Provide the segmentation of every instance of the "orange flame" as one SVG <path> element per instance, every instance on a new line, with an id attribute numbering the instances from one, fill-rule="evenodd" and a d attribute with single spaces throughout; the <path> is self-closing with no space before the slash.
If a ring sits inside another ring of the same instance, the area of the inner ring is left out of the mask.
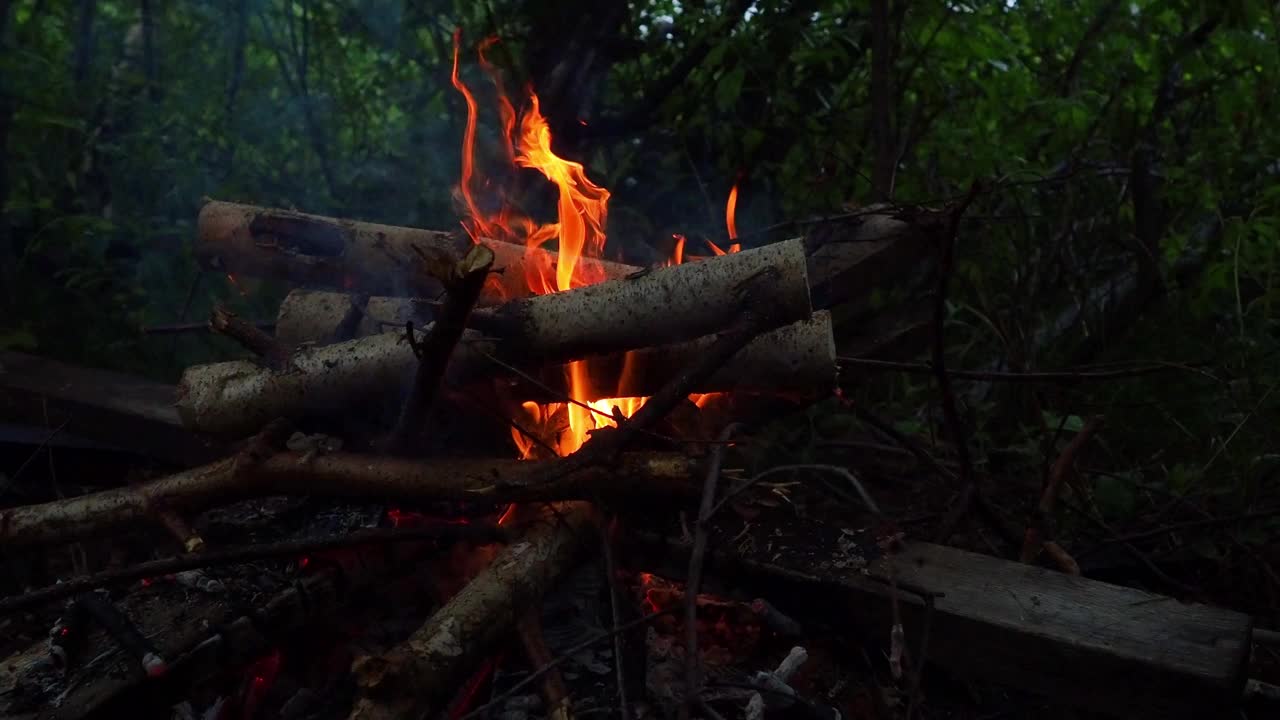
<path id="1" fill-rule="evenodd" d="M 736 207 L 739 188 L 736 182 L 732 187 L 727 200 L 726 207 L 726 223 L 729 239 L 732 241 L 737 239 L 738 235 L 736 227 Z"/>
<path id="2" fill-rule="evenodd" d="M 497 71 L 484 54 L 497 38 L 486 38 L 478 47 L 479 62 L 496 87 L 506 158 L 510 166 L 536 169 L 557 188 L 557 222 L 540 224 L 511 207 L 497 190 L 484 183 L 484 189 L 498 192 L 501 209 L 487 214 L 474 197 L 478 102 L 459 74 L 460 31 L 454 33 L 452 84 L 464 97 L 468 113 L 463 140 L 462 172 L 458 192 L 470 216 L 463 225 L 476 243 L 483 239 L 513 242 L 525 246 L 525 283 L 534 294 L 549 294 L 604 281 L 604 270 L 599 264 L 579 262 L 584 258 L 600 259 L 605 249 L 609 191 L 590 181 L 582 164 L 562 158 L 553 151 L 550 126 L 541 112 L 537 95 L 530 88 L 525 106 L 519 115 L 505 91 Z M 570 397 L 576 402 L 542 405 L 525 401 L 520 408 L 531 431 L 563 456 L 575 451 L 586 441 L 591 431 L 616 425 L 616 416 L 631 417 L 648 398 L 622 397 L 586 402 L 591 387 L 587 361 L 569 362 L 566 371 Z M 512 437 L 522 457 L 529 458 L 539 444 L 514 427 Z M 669 265 L 685 262 L 685 236 L 675 235 L 676 245 Z M 543 246 L 556 239 L 558 258 L 555 262 Z M 631 357 L 629 353 L 619 380 L 619 389 L 630 371 Z M 691 400 L 701 406 L 711 395 L 692 395 Z M 567 428 L 556 432 L 552 424 L 567 418 Z M 730 224 L 737 190 L 735 185 L 728 212 Z M 738 244 L 734 242 L 729 252 L 738 252 Z M 731 224 L 731 239 L 737 238 Z M 724 253 L 712 244 L 716 254 Z"/>
<path id="3" fill-rule="evenodd" d="M 484 214 L 480 210 L 471 191 L 472 181 L 474 173 L 474 156 L 478 108 L 476 99 L 459 77 L 459 47 L 461 36 L 461 28 L 455 30 L 453 38 L 454 46 L 451 80 L 454 87 L 463 95 L 467 110 L 467 117 L 464 131 L 461 176 L 459 190 L 469 213 L 469 220 L 478 227 L 464 226 L 475 242 L 481 241 L 476 233 L 489 234 Z"/>
<path id="4" fill-rule="evenodd" d="M 669 265 L 679 265 L 683 263 L 684 257 L 684 249 L 687 238 L 681 234 L 673 234 L 673 238 L 677 241 Z"/>

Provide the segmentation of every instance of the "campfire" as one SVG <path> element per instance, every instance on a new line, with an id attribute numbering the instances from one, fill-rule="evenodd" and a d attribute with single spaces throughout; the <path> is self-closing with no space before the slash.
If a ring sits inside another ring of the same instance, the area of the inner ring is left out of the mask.
<path id="1" fill-rule="evenodd" d="M 455 34 L 452 83 L 468 108 L 457 188 L 458 230 L 422 230 L 211 199 L 199 212 L 195 253 L 240 293 L 251 293 L 253 277 L 291 285 L 270 331 L 219 306 L 208 328 L 239 343 L 252 357 L 189 367 L 173 391 L 173 426 L 216 459 L 165 456 L 185 468 L 123 485 L 0 510 L 0 543 L 6 548 L 70 547 L 72 566 L 52 551 L 40 561 L 59 582 L 0 600 L 17 632 L 0 673 L 0 708 L 19 717 L 328 718 L 569 718 L 598 713 L 631 718 L 793 715 L 828 719 L 916 712 L 925 656 L 964 665 L 972 626 L 1008 633 L 1006 608 L 987 609 L 960 585 L 962 603 L 946 605 L 947 568 L 985 562 L 939 546 L 911 546 L 856 472 L 817 463 L 759 468 L 762 427 L 820 401 L 840 402 L 836 341 L 869 354 L 882 343 L 848 328 L 866 318 L 871 287 L 891 274 L 909 279 L 952 213 L 877 207 L 798 237 L 751 243 L 737 231 L 740 177 L 724 200 L 724 235 L 706 240 L 674 235 L 663 262 L 637 263 L 607 237 L 610 195 L 580 163 L 559 156 L 535 91 L 511 92 L 480 42 L 476 60 L 485 82 L 465 81 L 461 38 Z M 554 217 L 537 219 L 520 187 L 532 177 L 555 193 Z M 1067 637 L 1076 627 L 1065 622 L 1034 637 Z M 485 134 L 483 118 L 497 115 L 497 131 Z M 941 637 L 929 646 L 935 612 Z M 1140 605 L 1116 593 L 1115 607 Z"/>

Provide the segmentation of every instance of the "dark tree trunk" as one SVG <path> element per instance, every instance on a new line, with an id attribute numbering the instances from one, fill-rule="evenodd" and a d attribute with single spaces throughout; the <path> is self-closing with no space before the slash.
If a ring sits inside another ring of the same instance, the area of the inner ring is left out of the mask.
<path id="1" fill-rule="evenodd" d="M 236 0 L 230 77 L 227 84 L 225 102 L 225 111 L 228 119 L 233 115 L 234 109 L 243 79 L 247 41 L 247 32 L 249 12 L 247 0 Z"/>
<path id="2" fill-rule="evenodd" d="M 897 144 L 893 136 L 893 91 L 891 85 L 893 61 L 893 42 L 889 11 L 889 0 L 871 0 L 872 42 L 872 64 L 870 84 L 872 139 L 875 148 L 872 172 L 872 193 L 876 201 L 888 201 L 892 198 L 897 151 Z"/>
<path id="3" fill-rule="evenodd" d="M 140 0 L 140 10 L 143 40 L 143 69 L 147 87 L 147 96 L 153 102 L 159 101 L 160 87 L 158 81 L 158 66 L 155 49 L 155 22 L 151 0 Z"/>
<path id="4" fill-rule="evenodd" d="M 95 21 L 97 0 L 80 0 L 78 7 L 77 34 L 74 47 L 73 66 L 73 81 L 78 88 L 83 86 L 88 77 L 94 49 L 94 34 L 93 30 Z"/>
<path id="5" fill-rule="evenodd" d="M 9 78 L 0 75 L 0 208 L 5 207 L 8 200 L 9 190 L 8 176 L 9 172 L 8 143 L 12 120 L 16 108 L 9 90 Z M 14 300 L 14 271 L 16 267 L 16 250 L 6 214 L 0 211 L 0 285 L 5 288 L 0 296 L 0 307 L 9 311 Z M 8 29 L 13 3 L 9 0 L 0 0 L 0 54 L 8 51 Z"/>

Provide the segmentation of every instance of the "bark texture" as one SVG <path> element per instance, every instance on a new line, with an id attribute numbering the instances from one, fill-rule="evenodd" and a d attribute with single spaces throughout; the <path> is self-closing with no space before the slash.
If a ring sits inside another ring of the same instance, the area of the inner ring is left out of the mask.
<path id="1" fill-rule="evenodd" d="M 543 595 L 584 556 L 598 518 L 588 503 L 562 503 L 544 509 L 542 518 L 531 526 L 524 537 L 505 548 L 491 563 L 406 641 L 385 655 L 360 657 L 353 664 L 359 695 L 349 716 L 350 720 L 385 720 L 434 716 L 465 678 L 465 674 L 509 635 L 526 609 L 537 605 Z"/>

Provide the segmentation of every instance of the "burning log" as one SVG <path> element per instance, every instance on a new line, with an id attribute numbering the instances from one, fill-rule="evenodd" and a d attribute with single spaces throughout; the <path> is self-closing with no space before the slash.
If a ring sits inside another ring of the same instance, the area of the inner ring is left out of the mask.
<path id="1" fill-rule="evenodd" d="M 806 320 L 790 324 L 761 335 L 749 343 L 698 388 L 698 392 L 718 392 L 823 393 L 833 388 L 836 380 L 835 365 L 836 352 L 830 311 L 818 311 Z M 708 350 L 714 342 L 714 336 L 704 336 L 693 341 L 617 354 L 591 357 L 586 369 L 588 386 L 582 399 L 595 400 L 613 397 L 643 397 L 651 395 L 668 381 L 678 368 L 686 367 Z M 567 395 L 566 372 L 563 365 L 539 368 L 534 374 L 541 386 Z M 535 397 L 536 388 L 524 387 L 515 379 L 512 395 Z M 459 380 L 472 379 L 464 373 Z"/>
<path id="2" fill-rule="evenodd" d="M 269 276 L 287 280 L 305 288 L 382 295 L 416 295 L 432 299 L 440 293 L 439 283 L 423 278 L 410 279 L 415 258 L 412 246 L 448 251 L 460 257 L 470 240 L 462 234 L 392 226 L 212 200 L 203 206 L 198 219 L 196 254 L 204 267 L 252 276 Z M 816 306 L 826 308 L 849 300 L 871 281 L 922 267 L 919 259 L 929 254 L 919 226 L 931 222 L 930 215 L 912 218 L 891 207 L 872 206 L 848 221 L 823 225 L 805 241 L 811 255 L 808 266 Z M 555 252 L 494 241 L 489 243 L 496 256 L 497 281 L 488 284 L 479 304 L 490 305 L 531 295 L 526 277 L 554 277 L 558 256 Z M 618 279 L 638 272 L 642 268 L 582 256 L 576 262 L 585 276 Z M 337 311 L 336 320 L 344 317 L 341 309 L 325 311 L 323 295 L 294 297 L 293 313 L 320 314 Z M 324 340 L 327 334 L 313 330 L 301 335 L 290 329 L 277 334 L 285 344 Z M 369 306 L 371 318 L 383 317 L 373 307 L 386 301 L 371 296 L 367 301 L 352 298 L 357 307 Z M 305 306 L 313 301 L 322 305 L 314 310 Z M 325 325 L 334 329 L 339 325 L 325 320 Z"/>
<path id="3" fill-rule="evenodd" d="M 179 387 L 177 408 L 184 424 L 191 429 L 216 434 L 244 434 L 276 417 L 293 417 L 339 411 L 354 401 L 395 392 L 407 382 L 417 361 L 402 331 L 375 335 L 338 344 L 300 350 L 292 358 L 299 372 L 279 373 L 251 361 L 231 361 L 188 368 Z M 751 342 L 698 388 L 698 392 L 733 392 L 821 393 L 835 386 L 836 358 L 830 313 L 822 310 L 806 320 L 765 333 Z M 578 399 L 588 401 L 614 397 L 643 397 L 651 394 L 714 341 L 711 335 L 690 342 L 592 358 L 587 367 L 589 385 Z M 523 399 L 552 402 L 569 393 L 564 366 L 558 365 L 529 368 L 533 384 L 489 360 L 506 356 L 500 343 L 468 332 L 457 348 L 450 371 L 461 384 L 498 377 L 509 383 L 509 395 Z M 510 367 L 528 366 L 520 361 Z"/>
<path id="4" fill-rule="evenodd" d="M 587 503 L 564 503 L 546 509 L 521 540 L 511 544 L 402 645 L 381 656 L 359 658 L 353 665 L 360 694 L 349 716 L 351 720 L 370 720 L 430 716 L 439 710 L 473 664 L 500 643 L 527 608 L 534 606 L 559 577 L 583 557 L 597 519 L 595 511 Z"/>
<path id="5" fill-rule="evenodd" d="M 804 320 L 770 332 L 748 345 L 710 380 L 705 392 L 769 390 L 774 392 L 823 391 L 832 384 L 835 350 L 831 311 L 823 310 Z M 408 298 L 376 297 L 360 299 L 348 294 L 324 291 L 294 290 L 282 303 L 277 324 L 277 338 L 289 345 L 325 344 L 382 334 L 411 322 L 416 326 L 427 325 L 438 306 L 433 302 Z M 687 364 L 711 343 L 709 335 L 690 342 L 591 357 L 587 369 L 588 387 L 581 399 L 596 400 L 611 397 L 642 397 L 653 393 L 669 376 L 673 369 Z M 564 366 L 533 366 L 518 362 L 517 367 L 535 377 L 540 387 L 534 388 L 511 377 L 514 398 L 557 400 L 543 396 L 548 388 L 560 397 L 568 394 Z M 455 381 L 463 383 L 505 375 L 502 370 L 480 356 L 499 354 L 497 343 L 473 336 L 461 342 L 472 347 L 478 361 L 467 366 L 454 362 Z M 472 316 L 479 333 L 492 323 L 493 313 L 478 311 Z"/>
<path id="6" fill-rule="evenodd" d="M 795 239 L 708 260 L 657 269 L 568 291 L 514 301 L 501 307 L 491 322 L 510 357 L 534 357 L 546 362 L 567 361 L 593 355 L 690 340 L 719 331 L 740 311 L 739 287 L 767 268 L 776 271 L 776 283 L 769 288 L 774 304 L 771 329 L 810 317 L 811 312 L 803 241 Z"/>
<path id="7" fill-rule="evenodd" d="M 766 334 L 711 381 L 732 385 L 749 383 L 753 377 L 787 378 L 785 387 L 796 388 L 795 377 L 826 389 L 834 382 L 834 349 L 828 316 L 811 317 L 802 242 L 793 240 L 700 262 L 654 270 L 639 276 L 507 303 L 486 317 L 487 326 L 499 339 L 464 339 L 453 360 L 461 375 L 474 379 L 498 374 L 489 357 L 511 366 L 531 367 L 662 344 L 688 342 L 721 330 L 738 311 L 737 289 L 744 280 L 769 267 L 777 271 L 778 280 L 768 288 L 776 307 Z M 357 400 L 398 389 L 406 383 L 416 360 L 403 332 L 395 332 L 299 351 L 291 359 L 297 372 L 276 372 L 244 360 L 189 367 L 179 385 L 177 406 L 184 423 L 192 429 L 229 434 L 250 432 L 275 418 L 336 411 Z M 629 390 L 639 392 L 660 382 L 711 338 L 671 351 L 660 349 L 644 363 L 649 368 Z M 597 384 L 601 397 L 617 396 L 617 374 Z M 777 328 L 809 318 L 792 329 Z"/>
<path id="8" fill-rule="evenodd" d="M 578 499 L 600 496 L 684 496 L 695 492 L 689 480 L 696 461 L 677 454 L 639 453 L 625 455 L 614 465 L 583 468 L 546 482 L 538 472 L 543 464 L 513 460 L 454 459 L 421 461 L 343 453 L 321 454 L 308 459 L 304 453 L 280 452 L 254 463 L 237 462 L 235 457 L 144 483 L 44 503 L 0 510 L 0 547 L 71 541 L 142 523 L 158 522 L 156 508 L 179 511 L 199 511 L 245 499 L 287 494 L 422 502 L 443 500 L 497 502 Z"/>
<path id="9" fill-rule="evenodd" d="M 341 411 L 354 398 L 364 398 L 407 384 L 417 360 L 403 333 L 387 333 L 369 338 L 295 352 L 291 358 L 295 371 L 280 373 L 248 360 L 216 363 L 191 367 L 185 371 L 177 388 L 177 409 L 184 425 L 191 429 L 201 428 L 211 433 L 231 434 L 251 432 L 277 417 L 296 417 L 301 414 Z"/>
<path id="10" fill-rule="evenodd" d="M 413 249 L 460 258 L 472 241 L 464 234 L 418 229 L 334 218 L 294 211 L 209 200 L 202 207 L 197 221 L 196 256 L 205 267 L 235 274 L 282 278 L 304 287 L 364 292 L 371 294 L 435 297 L 441 290 L 440 284 L 416 271 L 417 255 Z M 489 244 L 496 256 L 495 269 L 502 271 L 497 282 L 487 283 L 481 304 L 492 304 L 532 294 L 525 277 L 547 270 L 552 277 L 559 257 L 553 252 L 494 241 Z M 623 278 L 639 268 L 583 257 L 577 263 L 594 277 Z"/>

